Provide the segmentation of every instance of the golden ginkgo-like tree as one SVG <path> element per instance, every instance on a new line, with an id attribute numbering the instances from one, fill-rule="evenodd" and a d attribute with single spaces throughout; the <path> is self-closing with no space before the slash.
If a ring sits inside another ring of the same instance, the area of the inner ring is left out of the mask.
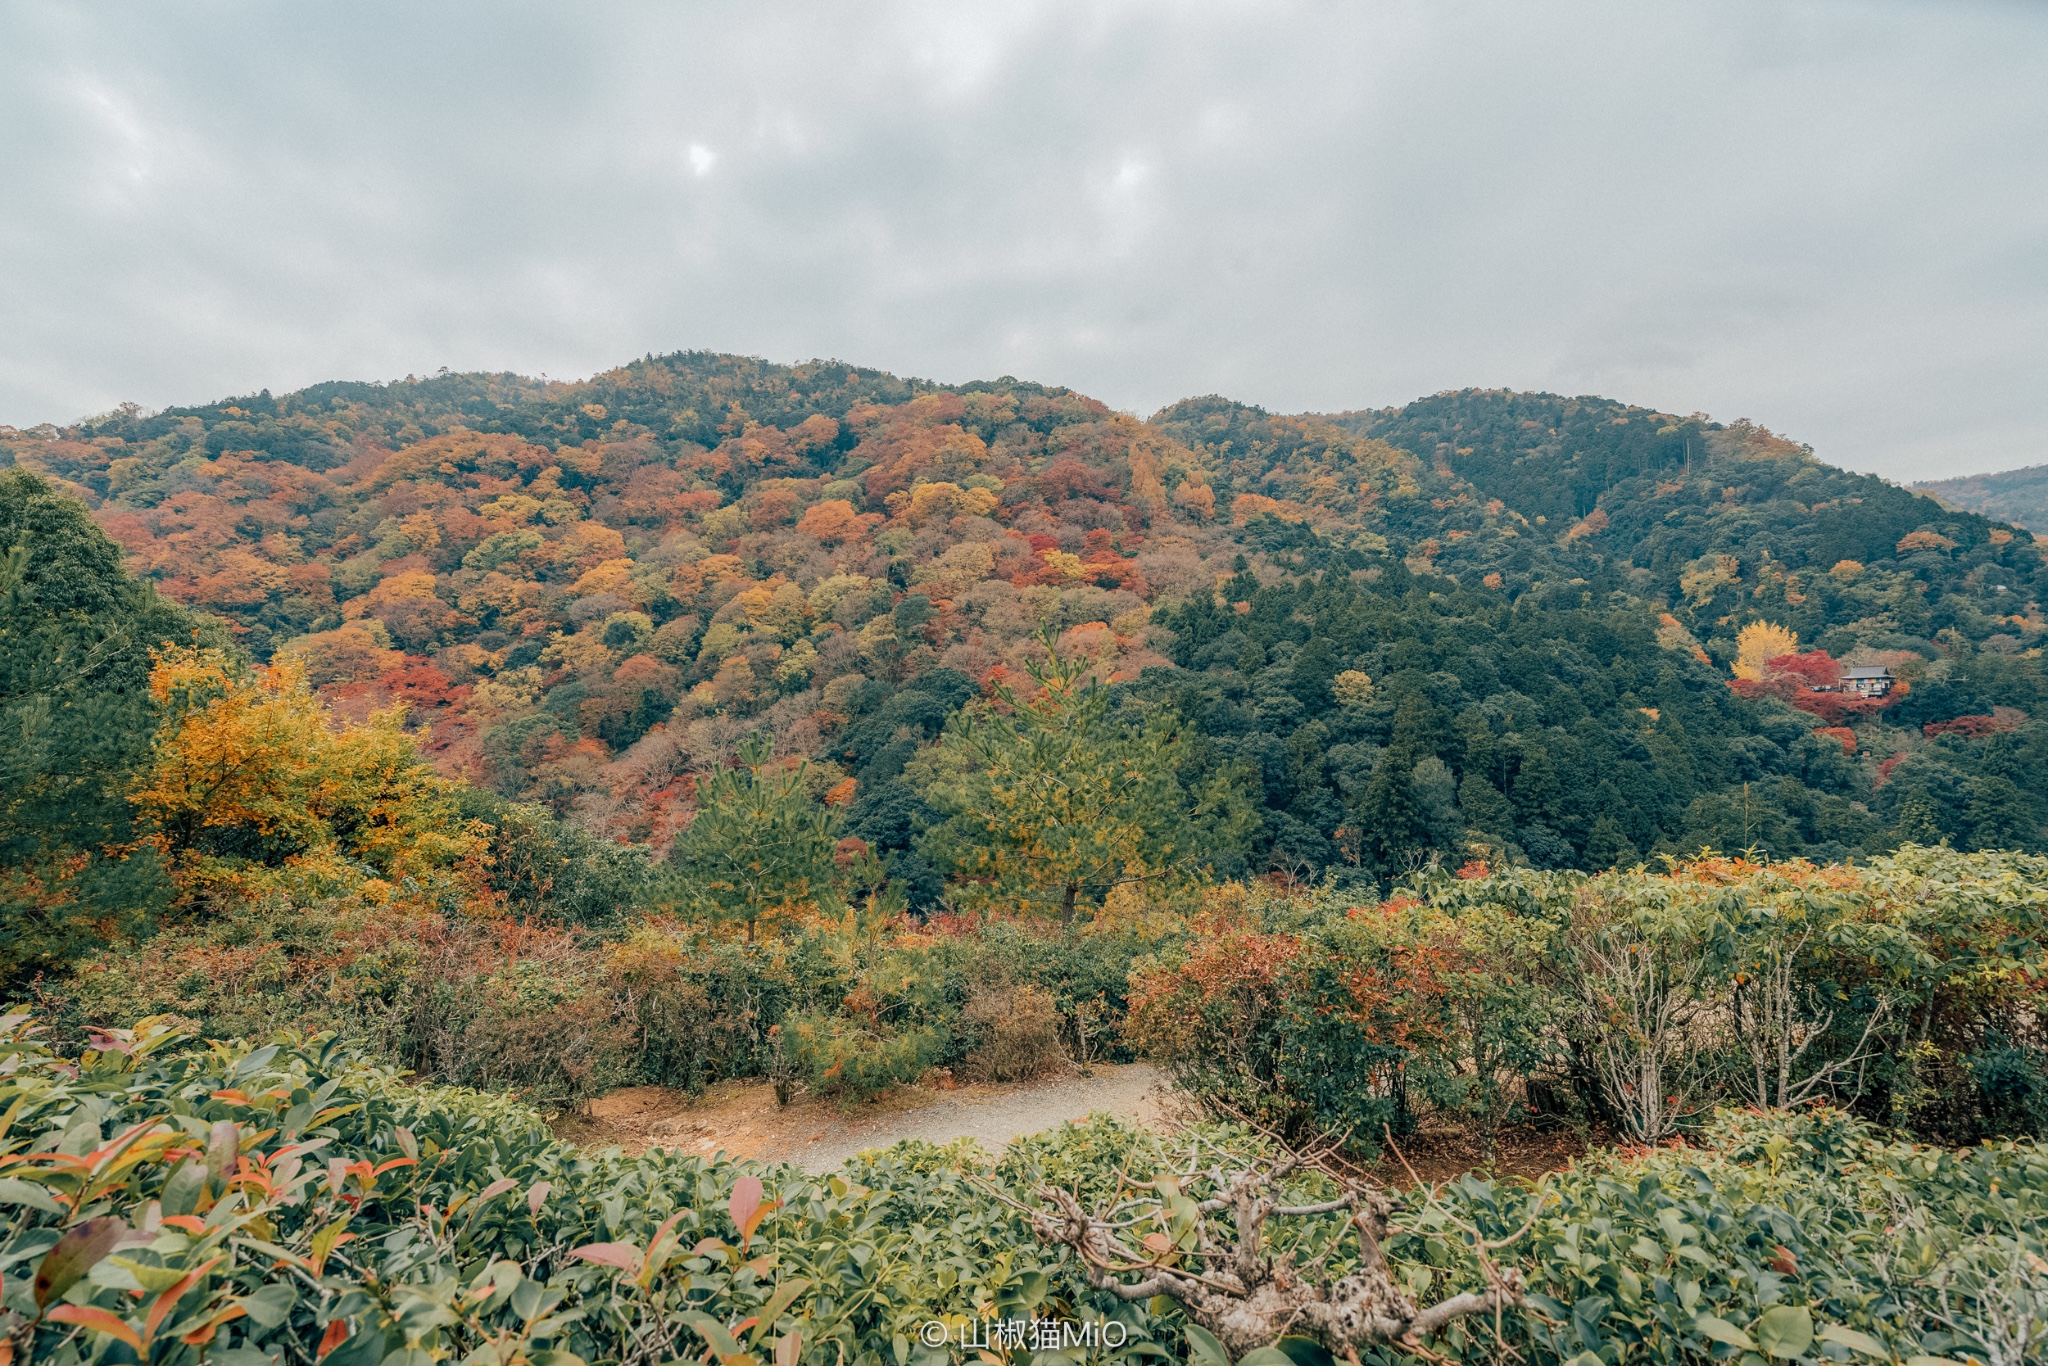
<path id="1" fill-rule="evenodd" d="M 404 724 L 403 706 L 375 712 L 359 725 L 336 720 L 312 691 L 298 662 L 288 655 L 268 667 L 248 668 L 223 649 L 183 647 L 161 653 L 150 676 L 150 691 L 162 713 L 152 761 L 130 796 L 187 888 L 220 884 L 247 892 L 286 888 L 365 891 L 374 896 L 404 879 L 426 880 L 480 853 L 483 833 L 460 820 L 456 784 L 433 773 Z"/>

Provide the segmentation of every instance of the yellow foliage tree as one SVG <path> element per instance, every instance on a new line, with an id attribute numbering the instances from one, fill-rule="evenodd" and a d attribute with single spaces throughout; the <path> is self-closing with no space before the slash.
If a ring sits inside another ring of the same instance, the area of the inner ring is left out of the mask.
<path id="1" fill-rule="evenodd" d="M 1732 670 L 1737 678 L 1761 681 L 1764 676 L 1764 665 L 1768 660 L 1795 653 L 1799 644 L 1796 633 L 1784 627 L 1765 621 L 1756 621 L 1742 628 L 1737 637 L 1738 654 Z"/>
<path id="2" fill-rule="evenodd" d="M 432 885 L 483 853 L 483 831 L 460 820 L 455 785 L 432 772 L 403 723 L 403 706 L 373 713 L 360 725 L 337 723 L 308 685 L 302 663 L 289 656 L 266 668 L 246 669 L 222 649 L 179 648 L 160 655 L 150 676 L 151 693 L 163 712 L 152 761 L 130 798 L 150 825 L 188 893 L 211 889 L 249 894 L 288 890 L 316 894 L 357 893 L 382 902 L 403 879 Z"/>
<path id="3" fill-rule="evenodd" d="M 1370 676 L 1358 670 L 1347 670 L 1337 673 L 1332 681 L 1331 692 L 1341 706 L 1350 707 L 1361 707 L 1371 704 L 1378 690 Z"/>

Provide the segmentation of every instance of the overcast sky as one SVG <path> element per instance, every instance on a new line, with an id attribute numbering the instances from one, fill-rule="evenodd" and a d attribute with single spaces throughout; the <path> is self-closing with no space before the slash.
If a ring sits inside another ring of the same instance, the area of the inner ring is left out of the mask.
<path id="1" fill-rule="evenodd" d="M 1283 411 L 1372 407 L 1470 385 L 1602 394 L 1669 410 L 1754 418 L 1851 467 L 1914 479 L 2048 461 L 2048 3 L 1567 2 L 915 4 L 53 4 L 0 0 L 0 423 L 62 422 L 131 399 L 151 407 L 338 378 L 383 379 L 445 367 L 580 376 L 644 353 L 703 347 L 794 360 L 823 355 L 952 382 L 1007 374 L 1072 386 L 1141 415 L 1185 395 L 1218 392 Z"/>

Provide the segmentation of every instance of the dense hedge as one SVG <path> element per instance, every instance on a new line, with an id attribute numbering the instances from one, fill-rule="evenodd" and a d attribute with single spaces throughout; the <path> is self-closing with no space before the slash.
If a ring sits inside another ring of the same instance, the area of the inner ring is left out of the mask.
<path id="1" fill-rule="evenodd" d="M 970 1148 L 911 1143 L 857 1160 L 834 1178 L 656 1151 L 632 1158 L 557 1144 L 530 1110 L 474 1092 L 411 1089 L 327 1040 L 199 1047 L 153 1026 L 67 1062 L 44 1050 L 18 1015 L 0 1037 L 4 1324 L 14 1361 L 307 1362 L 425 1366 L 431 1361 L 652 1362 L 714 1354 L 727 1366 L 764 1361 L 936 1366 L 915 1330 L 931 1319 L 1117 1316 L 1127 1341 L 1092 1357 L 1202 1358 L 1200 1341 L 1164 1303 L 1120 1304 L 1089 1290 L 994 1191 L 1029 1192 L 1049 1180 L 1097 1197 L 1174 1159 L 1168 1139 L 1101 1120 L 1022 1141 L 993 1167 Z M 2048 1159 L 2029 1144 L 1988 1145 L 1960 1154 L 1887 1142 L 1837 1111 L 1785 1117 L 1725 1115 L 1702 1146 L 1606 1155 L 1553 1178 L 1542 1193 L 1468 1178 L 1433 1200 L 1404 1195 L 1391 1256 L 1418 1295 L 1470 1284 L 1472 1267 L 1453 1219 L 1499 1236 L 1536 1212 L 1532 1231 L 1511 1250 L 1534 1290 L 1526 1311 L 1449 1331 L 1430 1351 L 1462 1361 L 1498 1360 L 1504 1344 L 1530 1363 L 1782 1359 L 1805 1363 L 1970 1355 L 1993 1366 L 2029 1359 L 2047 1322 Z M 1334 1220 L 1308 1221 L 1279 1246 L 1335 1274 L 1357 1253 Z M 1250 1147 L 1243 1134 L 1209 1130 L 1210 1154 Z"/>
<path id="2" fill-rule="evenodd" d="M 1785 1107 L 1822 1099 L 1929 1140 L 1950 1143 L 2048 1132 L 2048 956 L 2048 860 L 2036 855 L 1909 847 L 1862 865 L 1765 864 L 1718 856 L 1597 875 L 1478 866 L 1419 878 L 1387 903 L 1361 905 L 1340 893 L 1217 895 L 1209 933 L 1163 947 L 1133 970 L 1127 1036 L 1218 1113 L 1250 1114 L 1288 1133 L 1347 1132 L 1364 1152 L 1433 1111 L 1490 1139 L 1501 1125 L 1531 1113 L 1651 1144 L 1694 1129 L 1720 1104 Z"/>

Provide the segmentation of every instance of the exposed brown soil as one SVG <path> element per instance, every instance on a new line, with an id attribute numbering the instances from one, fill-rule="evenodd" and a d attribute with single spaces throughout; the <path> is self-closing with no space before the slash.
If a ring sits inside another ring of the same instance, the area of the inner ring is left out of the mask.
<path id="1" fill-rule="evenodd" d="M 1561 1170 L 1604 1140 L 1603 1136 L 1583 1134 L 1568 1128 L 1552 1129 L 1517 1128 L 1503 1130 L 1499 1136 L 1495 1158 L 1489 1170 L 1483 1159 L 1483 1148 L 1477 1137 L 1460 1130 L 1424 1130 L 1398 1142 L 1399 1156 L 1391 1151 L 1365 1170 L 1369 1176 L 1387 1184 L 1409 1185 L 1408 1169 L 1427 1183 L 1445 1182 L 1475 1170 L 1496 1178 L 1519 1177 L 1533 1182 L 1547 1173 Z"/>

